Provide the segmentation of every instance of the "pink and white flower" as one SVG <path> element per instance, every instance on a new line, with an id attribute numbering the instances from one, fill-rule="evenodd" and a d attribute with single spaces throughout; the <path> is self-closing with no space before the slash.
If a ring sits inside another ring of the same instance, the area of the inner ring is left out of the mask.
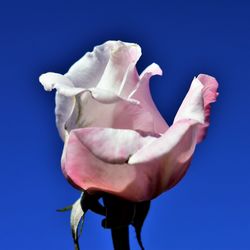
<path id="1" fill-rule="evenodd" d="M 139 76 L 135 66 L 141 55 L 141 48 L 136 44 L 126 43 L 119 41 L 109 41 L 94 48 L 93 52 L 87 53 L 71 67 L 67 73 L 63 75 L 55 73 L 47 73 L 40 76 L 40 81 L 46 90 L 56 89 L 56 121 L 59 132 L 65 143 L 62 158 L 62 169 L 65 176 L 73 185 L 80 189 L 90 192 L 107 192 L 132 201 L 142 201 L 152 199 L 175 185 L 183 177 L 189 166 L 197 143 L 202 141 L 209 125 L 210 103 L 216 102 L 218 84 L 214 77 L 202 74 L 192 80 L 191 86 L 176 115 L 173 124 L 169 127 L 158 111 L 152 99 L 149 88 L 150 76 L 163 74 L 158 64 L 149 65 Z"/>

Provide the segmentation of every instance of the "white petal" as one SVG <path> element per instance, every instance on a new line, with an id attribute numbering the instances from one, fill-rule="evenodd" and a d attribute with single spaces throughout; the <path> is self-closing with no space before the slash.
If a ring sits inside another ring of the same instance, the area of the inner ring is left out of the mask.
<path id="1" fill-rule="evenodd" d="M 65 96 L 74 96 L 84 91 L 86 91 L 86 89 L 82 88 L 78 88 L 73 85 L 72 81 L 65 76 L 57 73 L 49 72 L 48 73 L 42 74 L 39 78 L 40 83 L 43 85 L 45 90 L 48 91 L 52 91 L 50 90 L 55 89 L 57 90 L 59 94 L 61 94 Z"/>
<path id="2" fill-rule="evenodd" d="M 129 71 L 136 63 L 140 57 L 141 55 L 141 50 L 139 46 L 140 45 L 120 42 L 119 46 L 111 52 L 110 58 L 100 81 L 98 84 L 98 88 L 105 89 L 113 92 L 117 94 L 118 96 L 122 91 L 122 90 L 125 86 L 127 75 Z"/>
<path id="3" fill-rule="evenodd" d="M 113 92 L 112 92 L 108 90 L 97 88 L 93 89 L 91 91 L 93 97 L 100 102 L 103 103 L 107 104 L 119 101 L 120 99 L 121 101 L 121 98 Z"/>
<path id="4" fill-rule="evenodd" d="M 126 100 L 120 98 L 113 102 L 99 102 L 100 96 L 98 100 L 93 97 L 90 92 L 84 92 L 76 97 L 76 104 L 74 108 L 74 111 L 71 116 L 66 125 L 68 132 L 75 128 L 92 127 L 108 127 L 115 128 L 132 129 L 136 129 L 148 131 L 153 131 L 153 119 L 152 115 L 141 107 L 141 106 Z"/>
<path id="5" fill-rule="evenodd" d="M 141 49 L 137 44 L 121 42 L 122 41 L 109 41 L 105 43 L 94 48 L 93 52 L 88 52 L 79 60 L 73 65 L 65 75 L 72 81 L 75 87 L 86 88 L 94 88 L 98 85 L 99 88 L 104 89 L 115 92 L 116 94 L 121 95 L 125 98 L 128 96 L 135 87 L 138 80 L 138 76 L 136 79 L 136 74 L 138 75 L 136 70 L 135 65 L 141 55 Z"/>
<path id="6" fill-rule="evenodd" d="M 65 137 L 67 133 L 66 128 L 66 122 L 68 121 L 72 114 L 75 106 L 75 98 L 73 97 L 69 97 L 56 93 L 56 99 L 55 97 L 56 106 L 55 111 L 56 119 L 56 123 L 59 134 L 63 141 L 65 140 Z"/>
<path id="7" fill-rule="evenodd" d="M 110 57 L 111 52 L 118 46 L 118 41 L 108 41 L 101 45 L 95 47 L 92 52 L 87 52 L 84 56 L 71 66 L 69 70 L 65 75 L 70 79 L 71 79 L 75 87 L 92 88 L 96 86 L 100 80 L 106 67 Z"/>
<path id="8" fill-rule="evenodd" d="M 120 87 L 119 94 L 122 97 L 128 99 L 130 99 L 131 94 L 134 92 L 137 87 L 139 80 L 139 76 L 136 67 L 135 68 L 136 63 L 131 63 L 128 68 L 123 79 L 123 81 Z"/>

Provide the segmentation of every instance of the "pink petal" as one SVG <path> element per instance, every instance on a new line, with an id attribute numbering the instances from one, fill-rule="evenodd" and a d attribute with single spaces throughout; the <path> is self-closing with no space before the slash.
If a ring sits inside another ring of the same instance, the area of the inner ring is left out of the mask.
<path id="1" fill-rule="evenodd" d="M 62 167 L 65 177 L 78 188 L 90 191 L 99 191 L 108 192 L 129 200 L 136 201 L 140 201 L 152 199 L 173 186 L 180 180 L 186 171 L 190 163 L 192 155 L 194 151 L 196 143 L 197 121 L 191 120 L 186 120 L 175 123 L 161 138 L 151 137 L 145 138 L 145 133 L 140 135 L 136 132 L 125 130 L 110 130 L 106 132 L 105 129 L 101 130 L 98 128 L 83 129 L 71 132 L 67 144 L 65 145 L 64 152 L 62 159 Z M 83 137 L 91 132 L 87 140 Z M 94 133 L 97 136 L 93 137 Z"/>
<path id="2" fill-rule="evenodd" d="M 131 97 L 141 102 L 140 103 L 140 104 L 144 109 L 149 111 L 152 115 L 154 119 L 154 132 L 159 133 L 163 133 L 168 129 L 168 125 L 159 112 L 156 106 L 155 105 L 150 92 L 149 85 L 149 81 L 152 76 L 157 75 L 162 75 L 162 71 L 158 65 L 153 63 L 154 64 L 152 64 L 146 68 L 140 76 L 140 80 L 138 86 L 138 88 L 132 93 Z"/>
<path id="3" fill-rule="evenodd" d="M 203 91 L 202 93 L 203 86 L 201 82 L 196 78 L 194 78 L 192 82 L 189 90 L 180 107 L 174 119 L 174 123 L 181 120 L 186 119 L 193 119 L 198 121 L 201 123 L 205 122 L 204 121 L 204 117 L 203 98 Z"/>
<path id="4" fill-rule="evenodd" d="M 64 148 L 64 152 L 62 158 L 62 169 L 65 176 L 73 185 L 81 189 L 88 190 L 89 192 L 96 191 L 103 191 L 112 193 L 128 199 L 136 199 L 137 194 L 136 186 L 130 188 L 131 183 L 137 184 L 136 175 L 136 166 L 125 164 L 129 157 L 133 153 L 144 144 L 150 141 L 150 137 L 141 138 L 137 132 L 129 130 L 118 130 L 94 128 L 90 128 L 88 129 L 81 129 L 72 131 Z M 97 135 L 94 137 L 90 135 Z M 85 136 L 88 136 L 86 140 Z"/>
<path id="5" fill-rule="evenodd" d="M 206 75 L 199 75 L 198 78 L 194 78 L 191 85 L 189 90 L 180 107 L 174 119 L 174 123 L 183 119 L 193 119 L 198 121 L 202 124 L 199 126 L 198 137 L 198 142 L 202 141 L 205 136 L 207 129 L 209 125 L 210 107 L 210 103 L 215 102 L 218 95 L 217 91 L 218 85 L 216 79 L 210 76 Z"/>
<path id="6" fill-rule="evenodd" d="M 135 153 L 141 148 L 151 142 L 160 135 L 150 135 L 149 133 L 145 133 L 142 137 L 139 132 L 131 130 L 123 129 L 103 128 L 95 127 L 97 128 L 90 127 L 92 128 L 77 129 L 73 130 L 70 135 L 77 137 L 78 141 L 82 144 L 88 149 L 97 157 L 102 160 L 106 162 L 113 163 L 125 163 L 131 155 Z"/>
<path id="7" fill-rule="evenodd" d="M 197 142 L 197 135 L 200 123 L 195 120 L 188 119 L 179 121 L 172 125 L 162 136 L 151 143 L 143 147 L 130 158 L 128 163 L 134 165 L 148 166 L 144 169 L 147 171 L 147 177 L 151 179 L 152 183 L 151 184 L 154 189 L 152 192 L 152 198 L 171 188 L 179 182 L 186 172 L 190 164 Z"/>
<path id="8" fill-rule="evenodd" d="M 205 138 L 210 122 L 210 114 L 211 106 L 210 104 L 216 101 L 218 94 L 217 90 L 218 88 L 218 83 L 215 78 L 211 77 L 211 76 L 203 74 L 200 74 L 198 77 L 199 80 L 203 85 L 204 86 L 203 91 L 204 109 L 205 115 L 205 124 L 200 126 L 198 137 L 199 142 L 203 140 Z"/>

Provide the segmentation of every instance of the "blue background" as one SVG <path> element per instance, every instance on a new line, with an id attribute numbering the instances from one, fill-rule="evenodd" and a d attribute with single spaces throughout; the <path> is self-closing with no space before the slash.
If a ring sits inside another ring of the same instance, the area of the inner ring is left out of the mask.
<path id="1" fill-rule="evenodd" d="M 144 51 L 138 66 L 140 72 L 148 65 L 155 61 L 161 66 L 165 76 L 153 78 L 151 85 L 154 100 L 162 114 L 170 125 L 194 75 L 201 73 L 207 73 L 216 77 L 220 84 L 220 95 L 218 101 L 212 108 L 211 124 L 207 139 L 198 146 L 190 169 L 184 179 L 173 189 L 153 201 L 151 210 L 144 226 L 142 236 L 147 250 L 173 249 L 211 250 L 232 249 L 236 250 L 250 249 L 250 168 L 249 164 L 250 82 L 250 1 L 157 1 L 142 2 L 125 1 L 121 2 L 71 1 L 54 1 L 44 0 L 35 2 L 29 1 L 11 1 L 7 4 L 1 3 L 0 14 L 1 96 L 0 100 L 1 114 L 1 165 L 0 248 L 13 250 L 46 249 L 73 249 L 69 226 L 69 214 L 56 213 L 56 209 L 72 203 L 80 194 L 66 182 L 60 170 L 60 160 L 63 144 L 57 133 L 54 120 L 54 93 L 46 93 L 38 81 L 39 74 L 49 71 L 65 73 L 71 64 L 96 45 L 111 39 L 117 39 L 139 43 Z M 84 232 L 80 241 L 83 249 L 112 249 L 110 232 L 100 227 L 101 217 L 88 213 L 84 228 Z M 138 249 L 133 230 L 131 230 L 131 249 Z"/>

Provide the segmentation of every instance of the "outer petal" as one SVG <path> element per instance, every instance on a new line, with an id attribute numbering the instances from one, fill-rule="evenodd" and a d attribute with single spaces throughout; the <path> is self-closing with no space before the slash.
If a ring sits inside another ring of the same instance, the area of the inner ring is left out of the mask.
<path id="1" fill-rule="evenodd" d="M 189 120 L 182 120 L 174 124 L 159 138 L 142 148 L 129 159 L 128 163 L 134 165 L 145 166 L 145 173 L 140 173 L 138 169 L 138 180 L 143 180 L 139 175 L 144 176 L 144 182 L 147 183 L 148 178 L 151 187 L 149 196 L 154 197 L 171 188 L 179 182 L 185 174 L 191 162 L 192 158 L 197 142 L 197 135 L 199 127 L 199 123 L 195 120 L 187 119 Z M 141 185 L 143 185 L 142 181 Z"/>
<path id="2" fill-rule="evenodd" d="M 128 161 L 129 157 L 137 152 L 141 148 L 148 144 L 160 136 L 156 134 L 150 134 L 148 133 L 143 136 L 138 132 L 136 131 L 124 129 L 102 128 L 97 127 L 95 128 L 91 128 L 77 129 L 73 130 L 70 134 L 70 138 L 74 137 L 82 144 L 92 152 L 94 156 L 106 162 L 113 163 L 124 163 Z"/>
<path id="3" fill-rule="evenodd" d="M 68 120 L 72 114 L 74 109 L 75 104 L 75 100 L 74 95 L 75 95 L 82 91 L 82 89 L 76 88 L 74 87 L 72 82 L 69 79 L 62 75 L 54 73 L 47 73 L 40 76 L 39 80 L 42 84 L 43 85 L 45 90 L 50 91 L 55 88 L 58 89 L 55 99 L 56 107 L 55 109 L 56 123 L 61 139 L 62 138 L 63 141 L 67 132 L 65 129 L 65 125 Z"/>
<path id="4" fill-rule="evenodd" d="M 76 106 L 76 102 L 79 98 L 75 96 L 86 95 L 86 92 L 88 92 L 88 95 L 92 94 L 92 98 L 94 98 L 101 103 L 113 103 L 118 102 L 123 99 L 111 92 L 105 90 L 101 90 L 97 88 L 88 90 L 83 88 L 75 87 L 71 81 L 66 76 L 55 73 L 47 73 L 42 75 L 41 75 L 39 79 L 42 84 L 47 91 L 51 91 L 53 88 L 57 89 L 55 101 L 56 103 L 55 113 L 56 117 L 56 124 L 60 135 L 63 141 L 65 138 L 65 133 L 67 133 L 66 128 L 66 123 L 71 120 L 71 124 L 72 122 L 71 115 L 76 112 L 75 110 Z M 77 124 L 74 124 L 74 127 L 77 127 Z M 93 108 L 91 107 L 91 113 Z M 89 119 L 92 119 L 90 115 Z"/>
<path id="5" fill-rule="evenodd" d="M 42 74 L 39 78 L 40 83 L 41 83 L 46 91 L 50 91 L 54 89 L 57 89 L 58 93 L 65 96 L 73 96 L 78 94 L 84 90 L 86 89 L 78 88 L 74 87 L 73 83 L 71 80 L 64 76 L 60 74 L 51 72 L 47 72 L 49 73 Z"/>
<path id="6" fill-rule="evenodd" d="M 194 119 L 203 124 L 199 126 L 198 139 L 199 142 L 204 138 L 207 131 L 209 125 L 210 107 L 210 103 L 215 102 L 218 95 L 217 91 L 218 85 L 216 79 L 210 76 L 201 74 L 193 80 L 189 90 L 180 107 L 174 119 L 174 123 L 180 120 L 185 119 Z"/>
<path id="7" fill-rule="evenodd" d="M 177 123 L 170 128 L 162 137 L 158 138 L 148 137 L 146 140 L 142 134 L 140 138 L 135 132 L 126 130 L 119 130 L 117 134 L 125 134 L 121 136 L 122 140 L 118 139 L 116 133 L 106 133 L 102 136 L 98 133 L 104 133 L 105 130 L 101 131 L 92 127 L 92 133 L 98 135 L 95 137 L 90 136 L 86 140 L 84 139 L 85 129 L 76 132 L 72 131 L 69 137 L 68 143 L 65 146 L 62 162 L 62 168 L 66 178 L 76 186 L 82 189 L 92 191 L 102 191 L 109 192 L 129 200 L 138 201 L 149 200 L 163 192 L 177 183 L 184 174 L 190 162 L 195 147 L 196 141 L 197 121 L 190 120 L 186 120 Z M 114 150 L 113 145 L 116 144 L 115 154 L 113 154 Z M 99 150 L 100 147 L 106 149 L 106 151 Z M 132 157 L 125 163 L 131 153 Z M 139 150 L 135 153 L 138 148 Z"/>
<path id="8" fill-rule="evenodd" d="M 73 97 L 79 94 L 86 92 L 91 92 L 92 96 L 96 99 L 101 102 L 108 103 L 116 102 L 118 99 L 122 99 L 116 93 L 109 90 L 97 88 L 87 88 L 75 87 L 72 81 L 68 79 L 65 75 L 63 75 L 56 73 L 48 72 L 50 73 L 42 74 L 39 78 L 39 80 L 44 87 L 45 91 L 51 91 L 52 89 L 56 89 L 59 94 L 68 97 Z M 128 101 L 136 103 L 139 101 L 131 100 Z"/>
<path id="9" fill-rule="evenodd" d="M 149 86 L 149 82 L 150 78 L 154 75 L 162 75 L 162 71 L 158 65 L 153 63 L 143 71 L 143 72 L 140 76 L 140 80 L 137 87 L 133 93 L 132 92 L 131 97 L 139 101 L 142 107 L 150 112 L 154 118 L 154 131 L 157 133 L 163 133 L 168 129 L 168 125 L 159 112 L 154 103 L 151 96 Z"/>
<path id="10" fill-rule="evenodd" d="M 200 126 L 198 137 L 198 140 L 201 141 L 205 138 L 210 122 L 210 112 L 211 108 L 210 104 L 216 101 L 218 95 L 219 95 L 217 91 L 218 87 L 218 83 L 215 78 L 212 77 L 208 75 L 202 74 L 198 75 L 198 77 L 199 80 L 203 85 L 204 86 L 203 91 L 204 109 L 205 115 L 205 122 L 204 124 Z"/>
<path id="11" fill-rule="evenodd" d="M 55 99 L 56 105 L 55 109 L 56 123 L 59 134 L 62 140 L 64 141 L 66 134 L 67 136 L 66 124 L 73 112 L 75 105 L 75 98 L 73 97 L 69 97 L 56 93 L 56 97 Z"/>
<path id="12" fill-rule="evenodd" d="M 199 121 L 200 123 L 204 123 L 205 116 L 203 106 L 203 95 L 202 91 L 203 87 L 202 83 L 196 78 L 194 78 L 192 82 L 189 90 L 180 107 L 174 119 L 174 123 L 183 119 L 193 119 Z"/>

